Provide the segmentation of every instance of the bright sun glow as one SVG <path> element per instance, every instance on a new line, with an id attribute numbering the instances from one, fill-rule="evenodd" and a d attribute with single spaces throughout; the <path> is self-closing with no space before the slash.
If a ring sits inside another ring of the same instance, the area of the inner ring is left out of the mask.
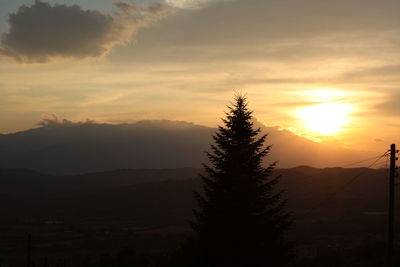
<path id="1" fill-rule="evenodd" d="M 322 103 L 318 104 L 304 108 L 298 111 L 298 116 L 303 122 L 304 126 L 308 129 L 318 133 L 326 136 L 333 135 L 339 132 L 342 128 L 348 124 L 349 120 L 349 114 L 351 111 L 351 106 L 346 104 L 328 103 Z"/>

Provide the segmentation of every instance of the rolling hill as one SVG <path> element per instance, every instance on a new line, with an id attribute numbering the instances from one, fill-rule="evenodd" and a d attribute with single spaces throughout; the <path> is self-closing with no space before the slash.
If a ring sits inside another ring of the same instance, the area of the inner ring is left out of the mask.
<path id="1" fill-rule="evenodd" d="M 17 263 L 22 266 L 24 259 L 21 255 L 27 233 L 31 233 L 34 239 L 35 255 L 38 259 L 48 257 L 56 259 L 60 256 L 80 262 L 82 254 L 97 257 L 102 253 L 114 251 L 116 247 L 129 245 L 142 252 L 163 254 L 170 249 L 179 245 L 184 236 L 190 229 L 188 221 L 192 218 L 192 210 L 196 205 L 192 191 L 202 189 L 197 174 L 201 169 L 187 168 L 185 169 L 128 169 L 79 175 L 59 176 L 52 176 L 25 169 L 0 169 L 0 209 L 3 215 L 0 221 L 1 248 L 3 261 Z M 288 200 L 288 210 L 292 212 L 295 222 L 289 236 L 299 242 L 298 250 L 307 255 L 314 255 L 324 249 L 351 248 L 358 245 L 385 240 L 388 183 L 386 169 L 351 168 L 313 168 L 305 166 L 300 166 L 295 168 L 275 170 L 276 175 L 283 174 L 278 187 L 285 190 L 285 196 Z"/>

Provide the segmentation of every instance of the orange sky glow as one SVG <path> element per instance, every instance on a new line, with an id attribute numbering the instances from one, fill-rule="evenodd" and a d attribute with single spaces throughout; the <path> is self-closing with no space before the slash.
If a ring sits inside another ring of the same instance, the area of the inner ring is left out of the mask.
<path id="1" fill-rule="evenodd" d="M 334 0 L 324 1 L 308 0 L 294 1 L 263 0 L 201 1 L 179 0 L 126 2 L 128 5 L 117 5 L 111 1 L 62 0 L 37 2 L 20 0 L 0 2 L 0 29 L 2 36 L 0 47 L 0 133 L 10 133 L 35 127 L 42 117 L 51 114 L 74 121 L 92 120 L 110 123 L 126 123 L 149 119 L 182 120 L 213 127 L 218 124 L 234 94 L 238 90 L 247 94 L 250 105 L 257 119 L 268 126 L 278 126 L 317 142 L 360 150 L 383 152 L 390 143 L 400 142 L 400 2 L 371 0 Z M 51 23 L 49 14 L 56 9 L 66 14 L 53 24 L 69 28 L 53 31 L 45 28 Z M 26 16 L 34 8 L 42 16 L 33 23 L 26 23 Z M 105 21 L 101 24 L 85 25 L 94 14 Z M 70 25 L 68 18 L 71 14 L 83 20 Z M 19 29 L 26 29 L 30 36 L 19 36 Z M 8 21 L 8 14 L 14 14 L 18 22 Z M 92 29 L 89 35 L 82 34 L 79 29 Z M 70 8 L 72 3 L 79 5 L 79 10 Z M 25 4 L 25 11 L 18 8 Z"/>

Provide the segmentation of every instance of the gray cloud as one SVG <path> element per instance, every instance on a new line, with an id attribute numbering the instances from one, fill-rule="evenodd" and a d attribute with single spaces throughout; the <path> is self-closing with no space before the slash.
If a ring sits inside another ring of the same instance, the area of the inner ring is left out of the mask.
<path id="1" fill-rule="evenodd" d="M 169 9 L 169 7 L 160 3 L 149 3 L 145 6 L 132 3 L 120 2 L 116 2 L 112 4 L 116 7 L 121 11 L 126 14 L 130 15 L 134 14 L 136 16 L 140 16 L 143 18 L 144 15 L 157 15 L 162 14 Z"/>
<path id="2" fill-rule="evenodd" d="M 143 5 L 116 3 L 118 11 L 112 14 L 105 14 L 95 10 L 85 10 L 77 5 L 70 6 L 58 4 L 53 5 L 37 0 L 30 6 L 22 5 L 16 13 L 9 14 L 9 32 L 2 36 L 0 48 L 0 54 L 13 59 L 19 62 L 28 63 L 48 62 L 56 58 L 73 58 L 78 59 L 99 57 L 107 54 L 113 46 L 129 42 L 139 29 L 160 18 L 169 9 L 165 6 L 158 3 Z"/>
<path id="3" fill-rule="evenodd" d="M 367 33 L 384 30 L 397 30 L 400 25 L 398 18 L 398 12 L 400 5 L 399 1 L 388 1 L 384 4 L 377 0 L 329 0 L 325 1 L 313 0 L 290 0 L 286 1 L 274 0 L 238 0 L 225 3 L 225 1 L 216 1 L 212 7 L 189 11 L 170 18 L 159 31 L 169 28 L 169 34 L 164 42 L 191 44 L 206 44 L 210 42 L 220 44 L 246 44 L 252 44 L 256 40 L 260 41 L 283 40 L 292 40 L 300 37 L 304 39 L 316 36 L 318 37 L 335 34 L 345 36 L 347 41 L 351 41 L 355 36 Z"/>
<path id="4" fill-rule="evenodd" d="M 117 2 L 112 4 L 114 5 L 114 6 L 118 8 L 122 11 L 127 14 L 129 14 L 135 11 L 136 10 L 136 6 L 133 5 L 129 3 L 121 2 Z"/>
<path id="5" fill-rule="evenodd" d="M 127 47 L 119 50 L 111 56 L 112 60 L 130 63 L 134 60 L 153 62 L 167 61 L 175 63 L 184 63 L 192 61 L 209 63 L 214 62 L 233 62 L 254 60 L 259 61 L 299 62 L 314 59 L 323 59 L 342 58 L 347 61 L 357 58 L 367 58 L 375 62 L 381 61 L 388 58 L 392 59 L 398 55 L 400 22 L 398 15 L 400 8 L 400 1 L 389 0 L 384 2 L 377 0 L 290 0 L 286 1 L 274 0 L 238 0 L 228 2 L 214 1 L 212 6 L 206 6 L 200 9 L 182 11 L 166 19 L 156 27 L 152 27 L 142 32 L 139 40 L 134 49 Z M 350 76 L 345 78 L 350 81 Z"/>

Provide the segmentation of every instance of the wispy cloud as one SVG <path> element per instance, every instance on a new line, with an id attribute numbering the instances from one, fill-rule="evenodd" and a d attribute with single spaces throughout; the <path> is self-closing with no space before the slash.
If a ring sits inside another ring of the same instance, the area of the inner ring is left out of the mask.
<path id="1" fill-rule="evenodd" d="M 87 121 L 72 121 L 61 117 L 54 113 L 50 113 L 52 114 L 44 114 L 41 116 L 41 120 L 37 123 L 38 126 L 45 127 L 64 126 L 72 126 L 86 124 L 91 124 L 96 122 L 96 121 L 88 119 L 85 120 Z"/>
<path id="2" fill-rule="evenodd" d="M 214 3 L 230 1 L 231 0 L 165 0 L 165 3 L 175 8 L 186 9 L 198 9 Z"/>

